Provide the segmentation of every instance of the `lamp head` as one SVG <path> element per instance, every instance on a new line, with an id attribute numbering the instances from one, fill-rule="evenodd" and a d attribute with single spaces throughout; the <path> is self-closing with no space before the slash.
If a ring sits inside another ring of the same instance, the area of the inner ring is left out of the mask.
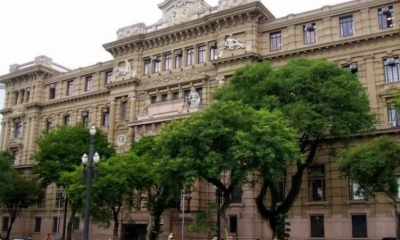
<path id="1" fill-rule="evenodd" d="M 96 133 L 96 129 L 94 125 L 93 125 L 90 129 L 89 131 L 91 136 L 94 136 Z"/>
<path id="2" fill-rule="evenodd" d="M 88 157 L 86 153 L 81 157 L 82 164 L 85 165 L 88 163 Z"/>
<path id="3" fill-rule="evenodd" d="M 98 164 L 100 160 L 100 156 L 96 151 L 95 154 L 93 156 L 93 160 L 95 164 Z"/>

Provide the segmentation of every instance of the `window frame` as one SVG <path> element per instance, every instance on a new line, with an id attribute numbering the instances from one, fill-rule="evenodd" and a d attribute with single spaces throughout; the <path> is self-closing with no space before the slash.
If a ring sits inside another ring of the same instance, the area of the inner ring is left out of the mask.
<path id="1" fill-rule="evenodd" d="M 74 86 L 73 82 L 74 84 L 74 80 L 69 80 L 67 81 L 66 82 L 66 96 L 72 96 L 73 92 L 74 88 L 73 90 L 74 87 L 73 84 Z"/>
<path id="2" fill-rule="evenodd" d="M 145 58 L 144 61 L 144 66 L 143 64 L 144 70 L 144 75 L 150 75 L 151 71 L 151 59 L 149 58 Z"/>
<path id="3" fill-rule="evenodd" d="M 351 217 L 351 224 L 352 238 L 368 238 L 368 232 L 367 219 L 366 214 L 352 214 Z M 361 222 L 355 222 L 356 218 L 358 218 L 361 217 Z"/>
<path id="4" fill-rule="evenodd" d="M 347 15 L 345 16 L 339 17 L 339 23 L 340 33 L 340 37 L 349 37 L 354 35 L 354 16 L 352 15 Z"/>
<path id="5" fill-rule="evenodd" d="M 385 83 L 389 83 L 398 82 L 400 81 L 400 61 L 399 57 L 392 57 L 388 58 L 385 58 L 383 61 L 384 69 Z"/>
<path id="6" fill-rule="evenodd" d="M 120 119 L 122 120 L 126 120 L 124 121 L 128 120 L 128 101 L 126 100 L 124 101 L 122 101 L 120 107 L 121 105 L 121 110 Z"/>
<path id="7" fill-rule="evenodd" d="M 324 165 L 315 165 L 313 166 L 309 166 L 308 169 L 308 198 L 309 202 L 321 202 L 326 201 L 326 193 L 325 174 L 325 170 Z"/>
<path id="8" fill-rule="evenodd" d="M 49 87 L 49 100 L 52 100 L 56 98 L 56 85 L 54 84 L 50 84 Z"/>
<path id="9" fill-rule="evenodd" d="M 105 83 L 108 84 L 112 83 L 113 77 L 113 72 L 111 71 L 106 71 L 105 74 Z"/>
<path id="10" fill-rule="evenodd" d="M 167 70 L 171 70 L 172 68 L 172 53 L 166 53 L 164 56 L 164 69 Z"/>
<path id="11" fill-rule="evenodd" d="M 314 22 L 315 23 L 310 23 L 303 25 L 303 35 L 304 45 L 306 45 L 315 44 L 317 39 L 316 32 L 316 23 Z"/>
<path id="12" fill-rule="evenodd" d="M 85 79 L 85 92 L 88 92 L 92 90 L 93 80 L 92 76 L 90 75 L 91 76 L 86 76 Z"/>
<path id="13" fill-rule="evenodd" d="M 278 51 L 282 50 L 282 33 L 281 31 L 278 31 L 270 33 L 269 37 L 270 41 L 270 50 L 271 52 Z"/>
<path id="14" fill-rule="evenodd" d="M 395 24 L 394 21 L 394 9 L 392 5 L 384 7 L 382 7 L 377 9 L 378 13 L 378 21 L 379 29 L 381 30 L 393 28 Z M 388 8 L 388 14 L 383 11 L 386 8 Z"/>
<path id="15" fill-rule="evenodd" d="M 199 46 L 198 47 L 198 63 L 204 63 L 206 60 L 206 47 L 205 45 L 201 45 Z"/>
<path id="16" fill-rule="evenodd" d="M 310 237 L 313 238 L 324 238 L 325 236 L 325 226 L 324 215 L 322 214 L 320 215 L 310 215 Z"/>
<path id="17" fill-rule="evenodd" d="M 191 47 L 186 49 L 186 66 L 194 65 L 195 63 L 195 51 L 193 47 Z"/>
<path id="18" fill-rule="evenodd" d="M 36 215 L 35 220 L 34 232 L 36 233 L 41 232 L 42 218 L 43 217 L 37 217 Z"/>
<path id="19" fill-rule="evenodd" d="M 102 110 L 102 126 L 107 127 L 109 126 L 110 118 L 109 120 L 110 114 L 110 108 L 108 107 L 104 108 Z"/>

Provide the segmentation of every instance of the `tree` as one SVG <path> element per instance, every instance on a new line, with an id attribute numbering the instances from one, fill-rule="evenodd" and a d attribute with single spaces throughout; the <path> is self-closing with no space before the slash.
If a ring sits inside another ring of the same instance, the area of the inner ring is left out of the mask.
<path id="1" fill-rule="evenodd" d="M 239 102 L 222 101 L 215 102 L 208 108 L 187 118 L 173 122 L 165 127 L 158 137 L 160 142 L 158 148 L 164 158 L 166 168 L 173 168 L 179 170 L 188 179 L 202 178 L 215 186 L 222 194 L 223 203 L 217 210 L 221 214 L 225 230 L 228 239 L 228 222 L 226 211 L 231 202 L 231 195 L 235 187 L 239 187 L 253 182 L 249 175 L 256 174 L 268 175 L 272 179 L 278 179 L 283 175 L 288 164 L 293 161 L 301 158 L 297 146 L 297 133 L 292 129 L 288 127 L 288 123 L 278 111 L 272 112 L 265 110 L 256 110 Z"/>
<path id="2" fill-rule="evenodd" d="M 66 172 L 71 172 L 75 171 L 76 166 L 81 165 L 81 158 L 84 153 L 89 151 L 89 144 L 90 134 L 88 129 L 81 124 L 73 126 L 66 125 L 58 126 L 55 129 L 48 133 L 43 135 L 37 140 L 38 150 L 33 156 L 36 161 L 36 164 L 33 169 L 33 173 L 38 175 L 40 182 L 42 186 L 47 186 L 54 183 L 59 187 L 64 187 L 64 189 L 68 187 L 67 183 L 62 180 L 61 175 Z M 115 150 L 109 144 L 105 135 L 101 131 L 97 131 L 95 137 L 94 148 L 100 155 L 103 160 L 115 154 Z M 72 226 L 74 217 L 77 210 L 72 208 L 68 226 L 68 233 L 72 232 Z M 70 234 L 67 235 L 67 240 L 70 240 L 71 236 Z M 68 200 L 67 198 L 66 206 L 67 208 Z M 83 181 L 81 177 L 79 181 Z M 72 198 L 74 196 L 68 195 Z"/>
<path id="3" fill-rule="evenodd" d="M 264 62 L 249 64 L 236 72 L 228 85 L 219 89 L 215 93 L 215 99 L 219 101 L 228 101 L 237 100 L 249 105 L 256 109 L 267 109 L 271 111 L 279 109 L 284 117 L 289 121 L 291 127 L 298 131 L 298 148 L 305 158 L 296 162 L 297 171 L 291 176 L 290 188 L 282 203 L 278 205 L 276 201 L 278 193 L 270 173 L 262 175 L 261 187 L 256 200 L 257 207 L 263 219 L 268 220 L 274 235 L 281 239 L 285 238 L 284 233 L 276 231 L 285 225 L 283 216 L 290 210 L 299 193 L 304 171 L 314 160 L 318 147 L 328 137 L 345 137 L 373 127 L 375 123 L 375 116 L 371 114 L 368 99 L 362 86 L 357 77 L 336 64 L 323 60 L 295 59 L 287 62 L 285 66 L 273 70 L 269 62 Z M 271 201 L 267 203 L 265 199 L 269 193 Z"/>
<path id="4" fill-rule="evenodd" d="M 387 137 L 380 137 L 375 139 L 371 143 L 361 145 L 342 151 L 339 156 L 339 169 L 343 175 L 343 176 L 348 177 L 358 184 L 358 194 L 361 194 L 363 197 L 375 199 L 376 194 L 380 193 L 386 195 L 395 213 L 397 239 L 400 239 L 400 224 L 398 216 L 397 204 L 398 194 L 398 182 L 396 173 L 396 169 L 400 166 L 400 146 L 391 139 Z"/>
<path id="5" fill-rule="evenodd" d="M 20 214 L 22 210 L 27 208 L 35 204 L 38 204 L 42 202 L 44 196 L 44 192 L 36 181 L 32 181 L 32 179 L 25 179 L 22 175 L 18 175 L 16 179 L 13 183 L 12 187 L 6 189 L 5 194 L 0 198 L 0 202 L 7 210 L 9 214 L 10 218 L 10 223 L 7 230 L 7 234 L 5 239 L 8 240 L 14 223 L 17 218 Z"/>
<path id="6" fill-rule="evenodd" d="M 13 158 L 9 152 L 0 152 L 0 198 L 2 198 L 6 192 L 10 190 L 12 188 L 17 175 L 16 171 L 12 168 L 11 163 Z"/>

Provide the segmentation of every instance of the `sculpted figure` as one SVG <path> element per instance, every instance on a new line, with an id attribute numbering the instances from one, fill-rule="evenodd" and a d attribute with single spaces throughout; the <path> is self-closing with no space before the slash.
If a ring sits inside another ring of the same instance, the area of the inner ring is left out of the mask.
<path id="1" fill-rule="evenodd" d="M 194 87 L 192 87 L 190 93 L 188 97 L 188 101 L 190 104 L 190 108 L 198 108 L 200 105 L 201 99 L 198 93 Z"/>
<path id="2" fill-rule="evenodd" d="M 244 45 L 238 41 L 239 40 L 234 39 L 232 34 L 228 34 L 230 35 L 226 38 L 225 43 L 225 48 L 230 49 L 235 49 L 244 48 Z"/>

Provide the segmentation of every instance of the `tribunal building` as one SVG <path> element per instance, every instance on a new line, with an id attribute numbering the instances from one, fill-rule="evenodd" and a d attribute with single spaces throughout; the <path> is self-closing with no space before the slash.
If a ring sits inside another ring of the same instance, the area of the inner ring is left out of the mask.
<path id="1" fill-rule="evenodd" d="M 10 73 L 0 76 L 0 83 L 5 84 L 5 106 L 0 112 L 3 116 L 1 124 L 0 149 L 10 151 L 14 155 L 13 165 L 17 168 L 28 171 L 33 163 L 30 157 L 36 150 L 35 139 L 58 124 L 72 124 L 83 122 L 88 125 L 95 125 L 106 133 L 109 141 L 120 152 L 129 151 L 132 142 L 145 135 L 156 134 L 166 121 L 187 116 L 206 107 L 211 103 L 211 94 L 215 88 L 228 83 L 235 70 L 250 61 L 270 60 L 274 66 L 283 66 L 288 59 L 300 56 L 311 58 L 325 58 L 342 66 L 358 76 L 367 92 L 372 109 L 378 116 L 379 124 L 376 134 L 394 134 L 399 131 L 399 115 L 387 101 L 400 89 L 400 20 L 400 2 L 396 0 L 357 0 L 277 18 L 258 0 L 220 0 L 218 6 L 211 6 L 202 0 L 160 0 L 161 18 L 157 23 L 147 26 L 143 22 L 118 29 L 116 41 L 104 44 L 104 49 L 112 55 L 112 60 L 71 70 L 45 56 L 37 56 L 32 62 L 10 65 Z M 340 178 L 335 166 L 333 158 L 325 148 L 318 151 L 318 162 L 308 169 L 300 194 L 289 214 L 292 239 L 348 239 L 359 238 L 378 239 L 389 236 L 395 236 L 395 213 L 383 198 L 378 202 L 367 201 L 353 194 L 354 186 L 346 179 Z M 26 211 L 17 219 L 11 237 L 26 237 L 30 234 L 36 239 L 44 239 L 49 232 L 54 239 L 61 236 L 56 227 L 63 222 L 61 190 L 52 186 L 47 188 L 45 204 L 33 207 Z M 255 206 L 254 193 L 247 189 L 243 189 L 234 196 L 232 206 L 228 209 L 229 229 L 232 235 L 240 239 L 270 239 L 271 234 L 267 224 L 262 221 Z M 215 189 L 205 184 L 201 184 L 191 192 L 191 199 L 185 199 L 185 205 L 191 212 L 184 214 L 176 209 L 166 210 L 163 216 L 163 239 L 171 232 L 180 239 L 183 231 L 185 239 L 205 239 L 205 235 L 190 233 L 187 228 L 193 217 L 192 213 L 204 210 L 208 203 L 215 200 Z M 143 239 L 150 220 L 145 208 L 140 211 L 124 211 L 120 217 L 122 222 L 121 239 Z M 90 235 L 96 239 L 110 239 L 113 230 L 92 226 Z M 0 233 L 4 236 L 10 219 L 6 211 L 2 210 L 0 214 Z M 74 226 L 73 239 L 82 239 L 83 221 L 77 216 Z M 186 99 L 192 91 L 201 99 L 194 104 Z M 285 193 L 285 181 L 281 186 L 281 193 Z"/>

